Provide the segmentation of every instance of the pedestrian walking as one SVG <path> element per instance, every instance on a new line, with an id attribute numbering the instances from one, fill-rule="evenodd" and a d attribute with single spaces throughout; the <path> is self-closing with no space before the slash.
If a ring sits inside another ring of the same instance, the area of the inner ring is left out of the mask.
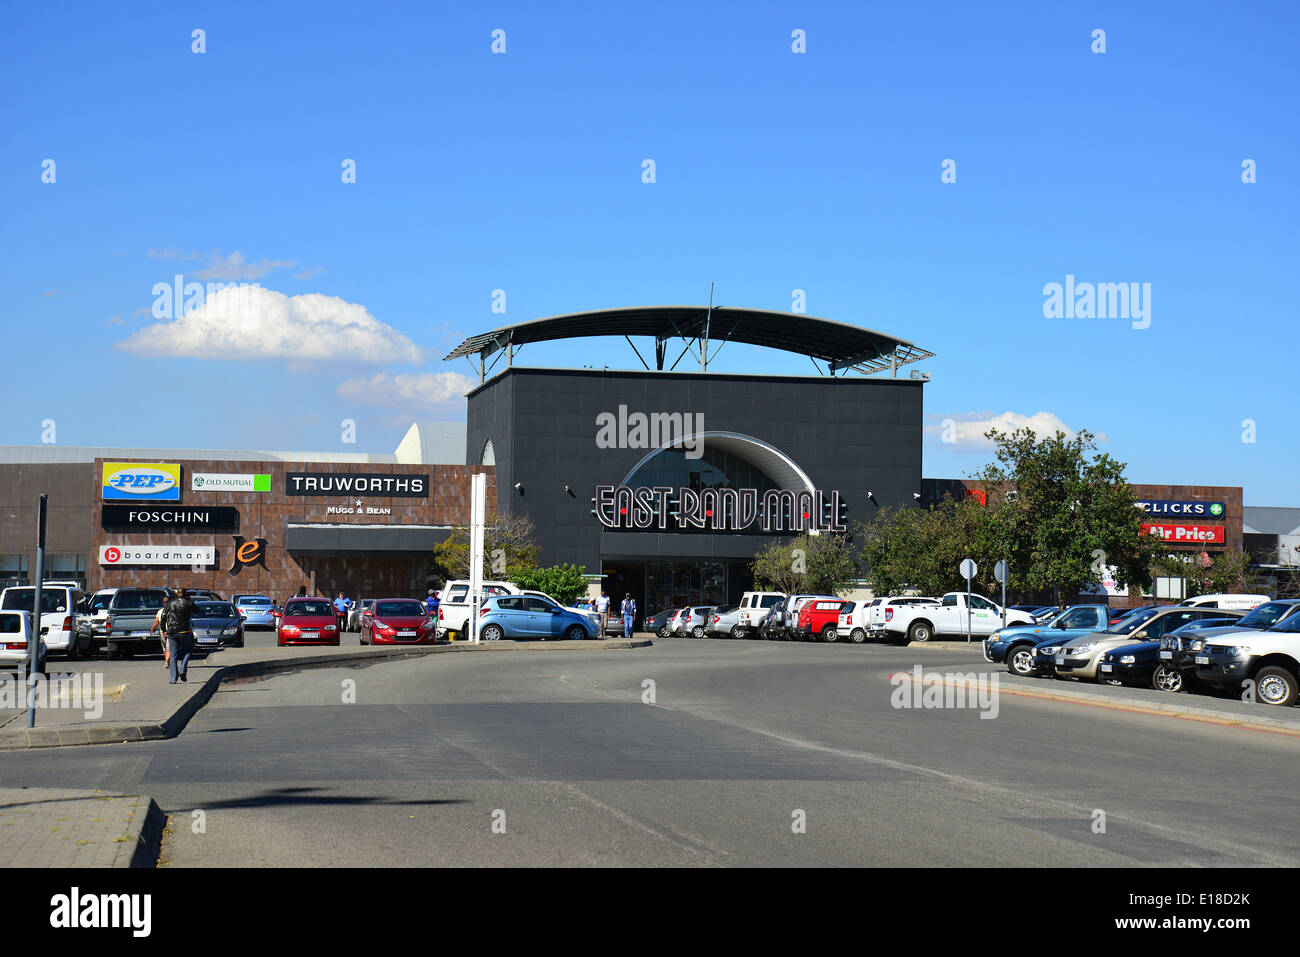
<path id="1" fill-rule="evenodd" d="M 426 603 L 426 609 L 429 615 L 436 615 L 440 604 L 440 600 L 434 590 L 430 589 L 427 594 Z"/>
<path id="2" fill-rule="evenodd" d="M 170 684 L 175 684 L 178 679 L 182 682 L 187 682 L 187 669 L 193 649 L 192 618 L 198 606 L 189 596 L 186 588 L 177 589 L 176 596 L 164 607 L 162 619 L 163 628 L 169 648 L 169 662 Z"/>
<path id="3" fill-rule="evenodd" d="M 610 599 L 606 592 L 602 589 L 601 595 L 596 600 L 596 611 L 600 614 L 601 628 L 601 638 L 605 636 L 608 624 L 610 605 Z"/>
<path id="4" fill-rule="evenodd" d="M 625 638 L 630 639 L 632 636 L 636 613 L 636 604 L 629 592 L 626 594 L 621 606 L 621 612 L 623 617 Z"/>
<path id="5" fill-rule="evenodd" d="M 345 629 L 348 615 L 352 602 L 346 598 L 343 592 L 339 592 L 337 597 L 333 603 L 336 610 L 336 621 L 338 630 L 341 635 Z"/>
<path id="6" fill-rule="evenodd" d="M 151 636 L 163 628 L 163 620 L 164 612 L 168 604 L 171 600 L 171 596 L 168 595 L 159 609 L 156 615 L 150 631 Z M 170 667 L 170 651 L 165 633 L 160 636 L 160 643 L 162 648 L 164 668 L 167 669 Z"/>

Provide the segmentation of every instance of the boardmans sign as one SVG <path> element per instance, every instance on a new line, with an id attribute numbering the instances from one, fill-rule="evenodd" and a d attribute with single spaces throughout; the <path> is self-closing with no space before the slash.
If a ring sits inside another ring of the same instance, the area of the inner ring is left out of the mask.
<path id="1" fill-rule="evenodd" d="M 180 501 L 180 465 L 163 463 L 135 463 L 103 462 L 102 500 L 155 501 Z"/>

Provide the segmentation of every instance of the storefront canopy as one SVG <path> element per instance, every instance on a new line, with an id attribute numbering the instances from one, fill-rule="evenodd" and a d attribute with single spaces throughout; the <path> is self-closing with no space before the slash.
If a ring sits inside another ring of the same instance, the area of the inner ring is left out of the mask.
<path id="1" fill-rule="evenodd" d="M 301 554 L 398 553 L 429 553 L 438 544 L 448 539 L 454 530 L 451 526 L 351 524 L 291 524 L 287 528 L 287 552 Z"/>

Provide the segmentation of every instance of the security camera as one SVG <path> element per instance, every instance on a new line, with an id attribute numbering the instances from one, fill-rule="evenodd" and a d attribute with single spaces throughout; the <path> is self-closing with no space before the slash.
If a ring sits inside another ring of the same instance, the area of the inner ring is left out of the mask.
<path id="1" fill-rule="evenodd" d="M 563 489 L 565 493 L 571 493 L 572 491 L 571 487 L 568 485 L 564 485 Z"/>
<path id="2" fill-rule="evenodd" d="M 874 497 L 872 491 L 867 491 L 865 496 L 869 499 L 871 499 Z"/>
<path id="3" fill-rule="evenodd" d="M 917 492 L 913 492 L 912 494 L 914 499 L 920 500 L 919 499 L 921 498 L 921 494 Z"/>
<path id="4" fill-rule="evenodd" d="M 514 484 L 514 488 L 518 491 L 523 491 L 523 484 L 520 482 Z"/>

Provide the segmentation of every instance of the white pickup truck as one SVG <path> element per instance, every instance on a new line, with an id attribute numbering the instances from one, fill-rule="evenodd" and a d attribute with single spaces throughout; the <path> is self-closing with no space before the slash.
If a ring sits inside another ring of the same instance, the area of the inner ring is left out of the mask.
<path id="1" fill-rule="evenodd" d="M 936 637 L 965 637 L 968 625 L 967 596 L 965 592 L 950 592 L 945 594 L 937 605 L 929 604 L 895 607 L 892 616 L 884 625 L 886 637 L 899 642 L 911 641 L 924 642 Z M 981 595 L 971 595 L 970 600 L 969 630 L 975 639 L 981 639 L 1003 626 L 1003 608 Z M 1032 624 L 1032 618 L 1024 612 L 1007 611 L 1006 624 Z"/>

